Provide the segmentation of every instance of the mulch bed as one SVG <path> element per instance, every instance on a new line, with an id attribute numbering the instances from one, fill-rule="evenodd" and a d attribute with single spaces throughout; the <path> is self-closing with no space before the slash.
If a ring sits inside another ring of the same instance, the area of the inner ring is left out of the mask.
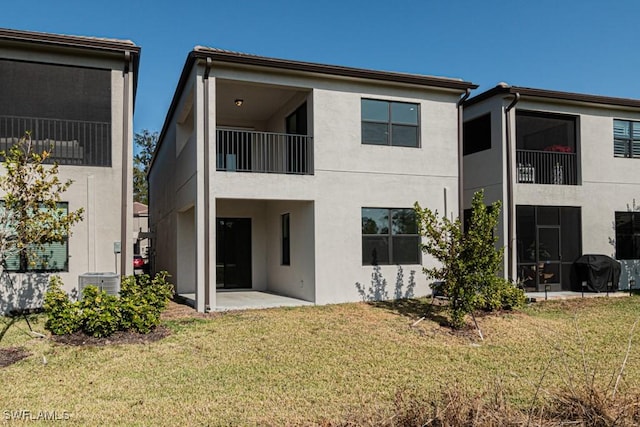
<path id="1" fill-rule="evenodd" d="M 18 347 L 9 347 L 7 348 L 0 348 L 0 368 L 6 367 L 23 359 L 31 355 L 31 353 L 22 348 Z"/>
<path id="2" fill-rule="evenodd" d="M 108 337 L 101 338 L 90 336 L 82 332 L 76 332 L 72 334 L 64 335 L 53 335 L 51 338 L 54 342 L 67 345 L 80 346 L 100 346 L 124 344 L 141 344 L 155 342 L 170 335 L 170 330 L 163 326 L 158 326 L 152 331 L 146 334 L 142 334 L 134 332 L 124 331 L 118 331 Z"/>

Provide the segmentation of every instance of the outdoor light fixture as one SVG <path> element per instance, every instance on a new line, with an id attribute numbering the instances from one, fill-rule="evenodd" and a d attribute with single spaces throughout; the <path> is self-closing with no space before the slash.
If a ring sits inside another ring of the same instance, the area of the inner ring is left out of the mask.
<path id="1" fill-rule="evenodd" d="M 244 99 L 235 99 L 235 101 L 234 102 L 237 107 L 241 107 L 242 106 L 244 101 L 242 100 Z"/>

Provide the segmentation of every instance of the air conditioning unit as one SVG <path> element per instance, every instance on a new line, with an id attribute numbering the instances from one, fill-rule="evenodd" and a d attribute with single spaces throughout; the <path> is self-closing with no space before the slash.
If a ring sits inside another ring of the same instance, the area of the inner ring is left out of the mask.
<path id="1" fill-rule="evenodd" d="M 106 272 L 96 272 L 92 273 L 85 273 L 78 276 L 78 297 L 81 298 L 84 288 L 90 285 L 96 286 L 110 295 L 118 295 L 120 291 L 120 286 L 121 282 L 120 275 L 116 273 Z"/>

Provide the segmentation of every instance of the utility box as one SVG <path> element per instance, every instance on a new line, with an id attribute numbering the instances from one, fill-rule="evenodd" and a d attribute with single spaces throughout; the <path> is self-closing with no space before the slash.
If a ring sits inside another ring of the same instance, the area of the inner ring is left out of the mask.
<path id="1" fill-rule="evenodd" d="M 110 295 L 118 295 L 120 291 L 120 274 L 109 272 L 96 272 L 90 273 L 88 272 L 78 276 L 78 295 L 81 299 L 84 288 L 90 285 L 93 285 L 104 291 Z"/>

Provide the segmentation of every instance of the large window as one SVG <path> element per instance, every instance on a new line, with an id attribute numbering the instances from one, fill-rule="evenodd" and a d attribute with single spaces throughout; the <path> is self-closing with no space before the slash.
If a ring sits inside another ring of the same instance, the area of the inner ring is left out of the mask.
<path id="1" fill-rule="evenodd" d="M 614 120 L 613 128 L 614 138 L 614 157 L 639 158 L 640 156 L 640 122 L 629 121 L 625 120 Z"/>
<path id="2" fill-rule="evenodd" d="M 616 239 L 615 243 L 616 249 L 616 259 L 623 260 L 640 259 L 640 212 L 615 212 L 615 223 Z"/>
<path id="3" fill-rule="evenodd" d="M 490 149 L 491 147 L 491 114 L 487 114 L 464 123 L 463 132 L 463 155 L 466 155 Z"/>
<path id="4" fill-rule="evenodd" d="M 28 250 L 26 256 L 23 260 L 21 269 L 21 260 L 19 254 L 14 254 L 7 257 L 6 262 L 8 271 L 14 271 L 51 272 L 60 272 L 69 270 L 68 261 L 68 241 L 66 238 L 63 242 L 59 242 L 46 244 L 39 250 Z M 60 214 L 65 215 L 68 213 L 68 203 L 58 203 L 58 210 Z"/>
<path id="5" fill-rule="evenodd" d="M 418 104 L 367 99 L 362 99 L 361 103 L 362 125 L 362 143 L 376 145 L 390 145 L 394 146 L 415 147 L 419 147 L 419 111 Z"/>
<path id="6" fill-rule="evenodd" d="M 410 209 L 366 208 L 362 208 L 362 259 L 363 265 L 414 264 L 420 264 L 420 238 L 418 234 L 415 211 Z"/>
<path id="7" fill-rule="evenodd" d="M 5 150 L 27 132 L 31 133 L 32 141 L 37 151 L 52 150 L 52 160 L 64 165 L 111 166 L 111 70 L 0 59 L 0 93 L 2 97 L 0 104 L 0 150 Z"/>

